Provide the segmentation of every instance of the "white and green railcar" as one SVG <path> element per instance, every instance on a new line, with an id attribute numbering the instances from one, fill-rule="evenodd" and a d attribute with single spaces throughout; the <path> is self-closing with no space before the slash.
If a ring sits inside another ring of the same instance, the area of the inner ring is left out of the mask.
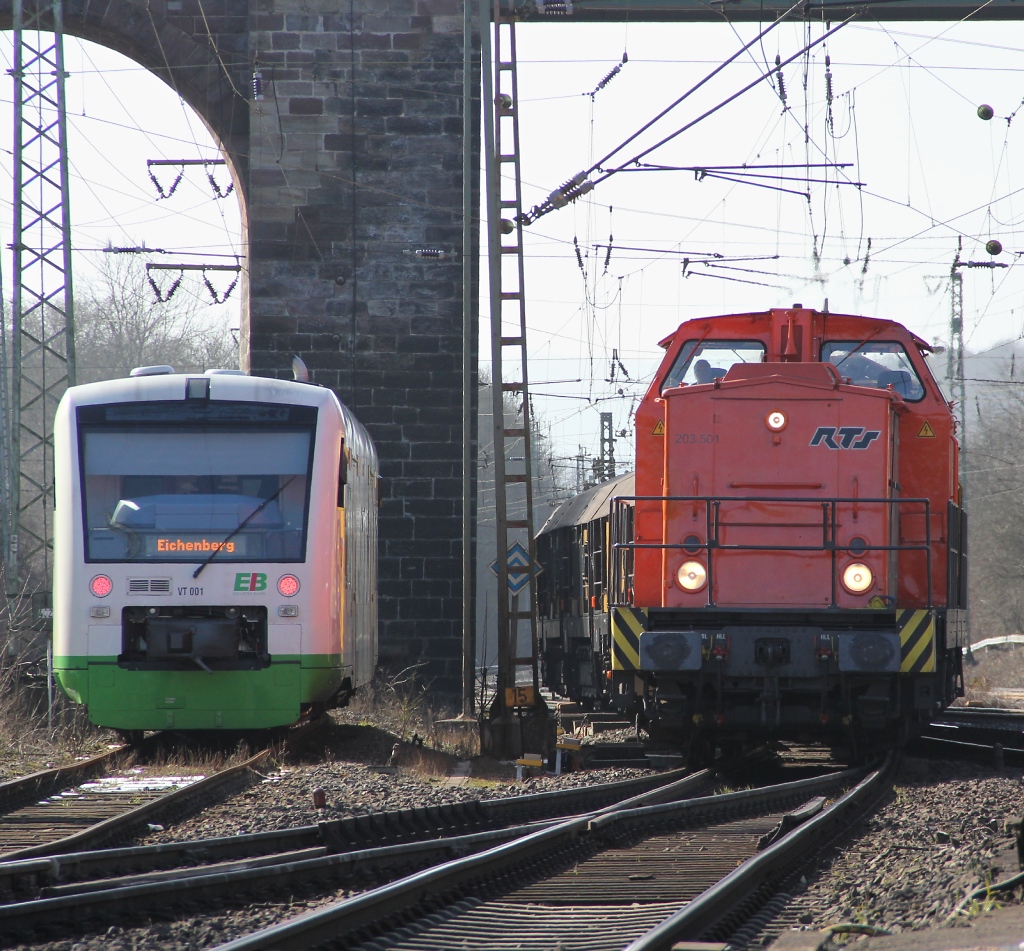
<path id="1" fill-rule="evenodd" d="M 236 370 L 190 375 L 159 367 L 136 370 L 130 378 L 69 388 L 59 406 L 55 422 L 54 625 L 54 675 L 66 695 L 87 707 L 90 721 L 125 732 L 160 729 L 261 729 L 291 724 L 308 714 L 345 702 L 372 677 L 377 651 L 376 593 L 378 473 L 376 452 L 366 431 L 330 390 L 303 383 L 253 377 Z"/>

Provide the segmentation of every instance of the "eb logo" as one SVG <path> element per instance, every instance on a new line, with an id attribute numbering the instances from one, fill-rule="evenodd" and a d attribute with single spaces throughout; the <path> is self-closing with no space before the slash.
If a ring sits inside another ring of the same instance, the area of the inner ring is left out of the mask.
<path id="1" fill-rule="evenodd" d="M 866 430 L 862 427 L 836 427 L 822 426 L 817 429 L 810 442 L 810 446 L 824 445 L 830 449 L 865 449 L 876 439 L 880 436 L 880 431 Z"/>
<path id="2" fill-rule="evenodd" d="M 267 589 L 267 575 L 264 573 L 250 572 L 235 573 L 234 592 L 261 592 Z"/>

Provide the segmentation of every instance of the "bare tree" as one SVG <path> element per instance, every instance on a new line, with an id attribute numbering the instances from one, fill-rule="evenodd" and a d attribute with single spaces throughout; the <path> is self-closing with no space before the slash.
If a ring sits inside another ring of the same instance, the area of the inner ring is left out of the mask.
<path id="1" fill-rule="evenodd" d="M 238 367 L 237 349 L 223 318 L 208 319 L 200 298 L 186 293 L 183 287 L 167 301 L 157 301 L 147 278 L 144 263 L 136 257 L 103 254 L 98 262 L 99 278 L 79 293 L 76 300 L 75 329 L 77 383 L 85 383 L 127 376 L 133 367 L 148 365 L 171 365 L 178 371 L 199 372 L 212 367 Z"/>
<path id="2" fill-rule="evenodd" d="M 969 581 L 972 639 L 1024 632 L 1024 539 L 1018 514 L 1024 507 L 1024 441 L 1020 438 L 1024 416 L 1024 387 L 1014 371 L 1016 348 L 1010 343 L 996 361 L 990 356 L 983 373 L 985 380 L 975 380 L 968 406 L 968 438 L 962 468 L 969 522 Z"/>

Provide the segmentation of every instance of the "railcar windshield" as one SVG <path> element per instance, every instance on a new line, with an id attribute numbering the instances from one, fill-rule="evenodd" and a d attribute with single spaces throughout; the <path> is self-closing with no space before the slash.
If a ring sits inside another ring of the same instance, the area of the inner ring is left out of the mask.
<path id="1" fill-rule="evenodd" d="M 921 400 L 925 394 L 924 387 L 903 345 L 898 342 L 872 340 L 868 342 L 844 341 L 829 341 L 822 345 L 821 359 L 834 365 L 841 376 L 856 385 L 882 389 L 891 387 L 907 401 L 914 402 Z"/>
<path id="2" fill-rule="evenodd" d="M 661 386 L 662 391 L 668 388 L 699 383 L 709 383 L 725 375 L 730 367 L 737 363 L 760 363 L 764 361 L 766 350 L 764 343 L 760 341 L 723 340 L 686 341 Z"/>
<path id="3" fill-rule="evenodd" d="M 92 562 L 193 562 L 206 560 L 215 550 L 217 561 L 302 561 L 305 550 L 316 409 L 281 406 L 276 413 L 259 403 L 247 421 L 245 403 L 233 414 L 218 406 L 205 419 L 190 406 L 178 417 L 163 404 L 136 404 L 132 407 L 87 407 L 78 415 L 86 560 Z M 147 419 L 144 407 L 163 406 Z"/>

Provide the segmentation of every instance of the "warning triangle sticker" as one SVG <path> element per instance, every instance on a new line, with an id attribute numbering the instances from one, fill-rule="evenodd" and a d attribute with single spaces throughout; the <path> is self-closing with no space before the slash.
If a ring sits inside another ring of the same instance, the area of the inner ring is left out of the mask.
<path id="1" fill-rule="evenodd" d="M 665 433 L 665 429 L 664 420 L 659 420 L 656 424 L 652 432 L 652 435 L 659 436 L 663 436 Z"/>
<path id="2" fill-rule="evenodd" d="M 925 421 L 917 434 L 919 438 L 935 438 L 935 433 L 928 421 Z"/>

